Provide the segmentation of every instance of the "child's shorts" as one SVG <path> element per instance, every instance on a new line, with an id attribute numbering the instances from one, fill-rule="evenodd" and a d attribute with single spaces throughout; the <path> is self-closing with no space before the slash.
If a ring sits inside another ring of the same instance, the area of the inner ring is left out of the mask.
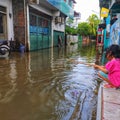
<path id="1" fill-rule="evenodd" d="M 105 78 L 108 78 L 108 74 L 103 73 L 105 72 L 99 71 L 99 74 Z"/>

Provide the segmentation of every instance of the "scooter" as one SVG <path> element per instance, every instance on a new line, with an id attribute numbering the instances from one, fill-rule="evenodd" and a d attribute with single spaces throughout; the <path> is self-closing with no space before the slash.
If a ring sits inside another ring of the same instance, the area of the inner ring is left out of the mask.
<path id="1" fill-rule="evenodd" d="M 0 40 L 0 57 L 8 57 L 10 54 L 10 48 L 8 44 L 8 41 L 6 40 Z"/>

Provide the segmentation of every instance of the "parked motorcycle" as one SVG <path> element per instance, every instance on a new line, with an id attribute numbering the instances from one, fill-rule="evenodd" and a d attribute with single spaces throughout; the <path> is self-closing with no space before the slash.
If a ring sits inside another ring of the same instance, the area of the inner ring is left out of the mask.
<path id="1" fill-rule="evenodd" d="M 8 57 L 10 54 L 10 48 L 8 44 L 8 41 L 6 40 L 0 40 L 0 57 Z"/>

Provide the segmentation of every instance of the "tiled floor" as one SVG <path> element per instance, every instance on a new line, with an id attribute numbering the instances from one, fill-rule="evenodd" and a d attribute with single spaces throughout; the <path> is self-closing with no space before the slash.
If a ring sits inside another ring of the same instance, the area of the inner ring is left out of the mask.
<path id="1" fill-rule="evenodd" d="M 102 116 L 102 120 L 120 120 L 120 89 L 116 90 L 115 88 L 106 88 L 102 87 L 103 91 L 102 89 L 102 96 L 103 94 L 102 101 L 103 101 L 102 108 L 103 111 L 102 114 L 103 112 Z"/>
<path id="2" fill-rule="evenodd" d="M 99 90 L 98 99 L 98 103 L 97 116 L 97 120 L 120 120 L 120 89 L 117 89 L 117 90 L 114 88 L 104 88 L 103 85 L 105 83 L 102 83 Z"/>

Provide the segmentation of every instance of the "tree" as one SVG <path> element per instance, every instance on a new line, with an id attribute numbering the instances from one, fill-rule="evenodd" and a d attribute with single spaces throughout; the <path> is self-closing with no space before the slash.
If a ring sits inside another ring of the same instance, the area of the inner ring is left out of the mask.
<path id="1" fill-rule="evenodd" d="M 77 29 L 70 27 L 73 22 L 73 20 L 71 19 L 67 19 L 66 23 L 66 27 L 65 30 L 66 34 L 78 34 L 84 36 L 96 36 L 96 33 L 99 22 L 100 24 L 100 19 L 98 18 L 96 14 L 93 14 L 90 16 L 89 17 L 87 20 L 87 22 L 83 22 L 79 23 Z"/>
<path id="2" fill-rule="evenodd" d="M 91 27 L 89 23 L 87 22 L 83 22 L 79 24 L 78 25 L 78 29 L 77 27 L 78 34 L 82 35 L 83 36 L 89 36 L 91 33 Z"/>
<path id="3" fill-rule="evenodd" d="M 73 20 L 74 19 L 69 18 L 68 17 L 66 21 L 65 32 L 67 34 L 69 34 L 74 35 L 72 34 L 77 34 L 77 30 L 73 27 L 72 28 Z"/>
<path id="4" fill-rule="evenodd" d="M 100 22 L 100 20 L 96 14 L 93 14 L 90 16 L 89 17 L 87 20 L 90 25 L 92 29 L 92 31 L 91 35 L 96 36 L 96 33 L 98 25 Z"/>
<path id="5" fill-rule="evenodd" d="M 77 34 L 77 29 L 73 28 L 70 27 L 66 25 L 65 32 L 66 34 L 70 34 L 74 35 Z"/>

